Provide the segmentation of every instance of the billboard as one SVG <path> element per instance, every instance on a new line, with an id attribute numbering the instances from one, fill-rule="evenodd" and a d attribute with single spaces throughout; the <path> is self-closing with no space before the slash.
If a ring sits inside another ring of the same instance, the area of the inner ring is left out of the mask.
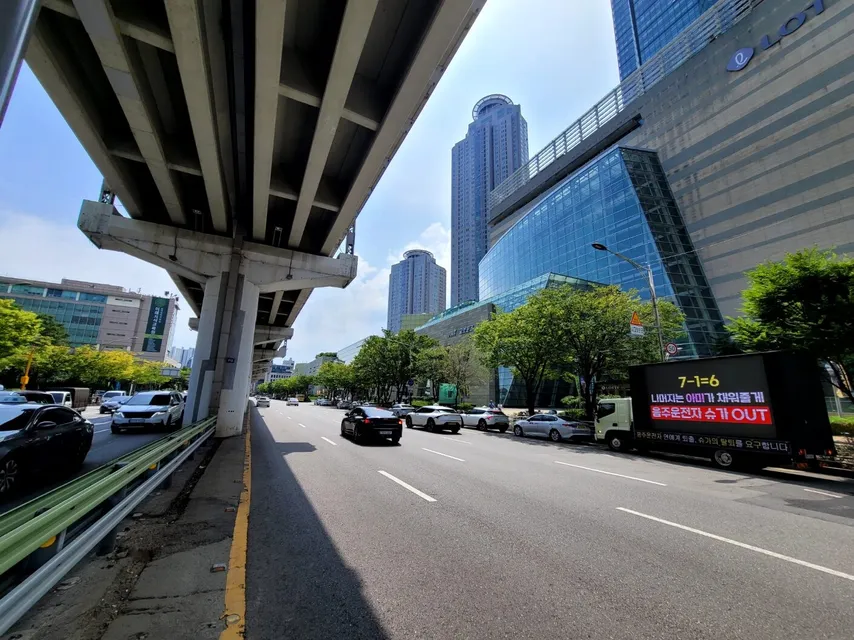
<path id="1" fill-rule="evenodd" d="M 440 385 L 439 398 L 439 403 L 444 404 L 452 404 L 456 402 L 457 396 L 457 389 L 456 385 L 444 383 Z"/>
<path id="2" fill-rule="evenodd" d="M 170 299 L 168 298 L 153 297 L 151 300 L 151 306 L 146 324 L 142 351 L 152 353 L 161 351 L 166 324 Z"/>

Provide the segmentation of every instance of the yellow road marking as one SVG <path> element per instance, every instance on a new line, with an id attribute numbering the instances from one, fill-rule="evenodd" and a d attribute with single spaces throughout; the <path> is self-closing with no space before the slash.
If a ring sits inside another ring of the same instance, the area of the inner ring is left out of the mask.
<path id="1" fill-rule="evenodd" d="M 243 484 L 236 515 L 225 588 L 225 608 L 222 618 L 226 623 L 226 628 L 221 632 L 220 640 L 238 640 L 245 637 L 246 593 L 246 571 L 249 517 L 251 490 L 251 449 L 249 412 L 247 411 L 245 425 L 245 447 Z"/>

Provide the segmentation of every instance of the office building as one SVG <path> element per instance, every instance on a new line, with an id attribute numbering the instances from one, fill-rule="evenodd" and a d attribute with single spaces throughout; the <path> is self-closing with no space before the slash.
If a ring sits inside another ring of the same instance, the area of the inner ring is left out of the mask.
<path id="1" fill-rule="evenodd" d="M 346 364 L 351 364 L 360 351 L 364 344 L 370 336 L 369 336 L 341 349 L 337 353 L 337 359 Z"/>
<path id="2" fill-rule="evenodd" d="M 166 292 L 166 297 L 151 296 L 129 291 L 117 286 L 64 279 L 57 283 L 0 277 L 0 298 L 12 299 L 24 310 L 53 316 L 67 330 L 70 347 L 90 346 L 100 350 L 124 350 L 133 352 L 144 359 L 165 361 L 173 338 L 177 307 L 177 297 Z"/>
<path id="3" fill-rule="evenodd" d="M 264 382 L 268 383 L 277 380 L 291 378 L 294 374 L 294 361 L 291 359 L 286 359 L 280 364 L 271 364 L 270 369 L 264 376 Z"/>
<path id="4" fill-rule="evenodd" d="M 714 4 L 716 0 L 611 0 L 615 36 L 619 69 L 621 81 L 650 59 Z"/>
<path id="5" fill-rule="evenodd" d="M 487 249 L 487 196 L 491 191 L 528 161 L 528 139 L 527 124 L 521 113 L 521 108 L 504 95 L 490 95 L 480 100 L 474 108 L 466 137 L 454 146 L 452 152 L 452 193 L 451 214 L 452 218 L 451 307 L 466 301 L 478 299 L 478 265 Z"/>
<path id="6" fill-rule="evenodd" d="M 173 347 L 169 352 L 169 356 L 178 362 L 179 362 L 182 368 L 192 368 L 195 349 L 194 347 Z"/>
<path id="7" fill-rule="evenodd" d="M 841 253 L 854 252 L 854 168 L 851 164 L 854 134 L 854 63 L 849 46 L 854 37 L 854 14 L 850 0 L 815 2 L 806 7 L 798 0 L 759 3 L 748 0 L 721 0 L 590 111 L 566 129 L 535 158 L 490 194 L 489 252 L 481 263 L 481 295 L 493 295 L 542 269 L 635 289 L 648 298 L 643 275 L 613 255 L 589 247 L 595 241 L 653 268 L 656 294 L 677 304 L 687 316 L 683 355 L 705 355 L 714 351 L 715 336 L 725 317 L 739 315 L 746 270 L 806 247 L 834 248 Z M 601 115 L 591 124 L 589 113 Z M 633 100 L 621 99 L 627 89 Z"/>
<path id="8" fill-rule="evenodd" d="M 412 250 L 406 252 L 402 261 L 392 266 L 389 281 L 387 329 L 397 334 L 401 328 L 401 319 L 404 315 L 427 313 L 433 315 L 446 309 L 446 270 L 437 264 L 431 252 L 423 250 Z"/>
<path id="9" fill-rule="evenodd" d="M 304 363 L 298 363 L 294 365 L 294 371 L 293 375 L 305 375 L 312 376 L 316 375 L 323 364 L 327 362 L 341 362 L 336 356 L 325 356 L 317 356 L 314 360 Z"/>
<path id="10" fill-rule="evenodd" d="M 409 314 L 402 316 L 400 324 L 400 330 L 403 331 L 416 329 L 428 322 L 435 314 L 427 313 L 421 314 Z"/>

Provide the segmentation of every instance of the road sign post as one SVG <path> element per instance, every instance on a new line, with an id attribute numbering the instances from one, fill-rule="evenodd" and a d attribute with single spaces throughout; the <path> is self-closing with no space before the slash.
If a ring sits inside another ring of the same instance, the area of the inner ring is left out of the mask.
<path id="1" fill-rule="evenodd" d="M 630 322 L 630 335 L 635 336 L 639 336 L 641 337 L 645 335 L 645 330 L 638 314 L 635 310 L 632 315 Z"/>

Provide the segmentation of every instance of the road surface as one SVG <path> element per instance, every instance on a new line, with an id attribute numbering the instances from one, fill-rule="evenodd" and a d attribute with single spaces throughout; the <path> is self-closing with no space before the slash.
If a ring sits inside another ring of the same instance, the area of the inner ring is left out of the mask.
<path id="1" fill-rule="evenodd" d="M 840 478 L 810 479 L 807 475 L 726 473 L 702 464 L 611 453 L 594 446 L 557 443 L 465 429 L 456 436 L 405 429 L 400 445 L 358 445 L 340 436 L 341 410 L 304 404 L 296 408 L 274 400 L 269 408 L 253 409 L 252 479 L 247 582 L 247 637 L 251 640 L 282 638 L 508 638 L 719 639 L 771 640 L 794 637 L 852 638 L 854 617 L 854 482 Z"/>

